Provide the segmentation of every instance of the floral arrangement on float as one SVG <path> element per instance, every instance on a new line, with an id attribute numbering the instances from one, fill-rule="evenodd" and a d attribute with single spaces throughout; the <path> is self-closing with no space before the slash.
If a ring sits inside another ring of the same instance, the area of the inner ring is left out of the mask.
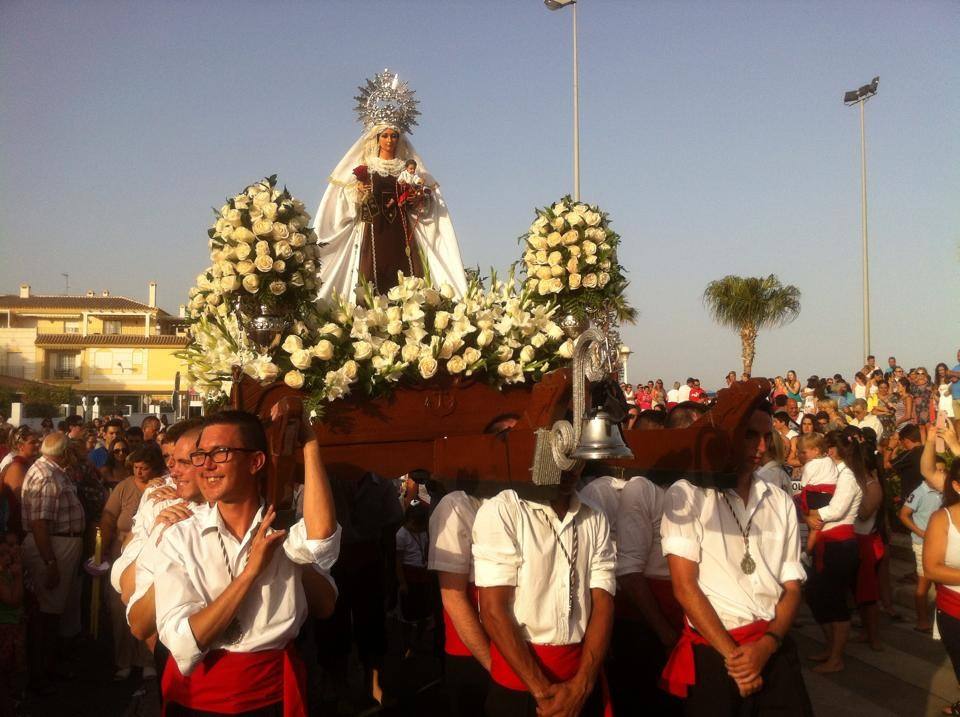
<path id="1" fill-rule="evenodd" d="M 464 295 L 458 298 L 450 284 L 435 286 L 430 277 L 409 277 L 399 273 L 396 286 L 377 296 L 369 283 L 357 304 L 335 294 L 333 301 L 316 303 L 317 242 L 302 203 L 285 190 L 277 191 L 275 175 L 247 187 L 218 210 L 216 222 L 209 232 L 212 263 L 190 291 L 190 343 L 178 356 L 187 363 L 186 380 L 209 401 L 224 400 L 230 389 L 234 366 L 265 385 L 279 380 L 310 395 L 313 409 L 359 390 L 374 397 L 407 382 L 423 382 L 440 376 L 481 378 L 499 387 L 537 381 L 547 372 L 569 362 L 577 332 L 565 326 L 568 312 L 618 304 L 627 308 L 621 293 L 626 284 L 616 259 L 617 235 L 608 228 L 606 215 L 593 206 L 569 203 L 568 198 L 541 211 L 526 238 L 526 278 L 520 282 L 511 271 L 503 281 L 492 272 L 488 287 L 474 274 Z"/>
<path id="2" fill-rule="evenodd" d="M 590 319 L 603 324 L 611 320 L 615 323 L 634 322 L 637 314 L 626 301 L 625 290 L 628 283 L 617 257 L 620 236 L 610 228 L 608 215 L 597 206 L 573 201 L 568 194 L 555 203 L 536 210 L 536 218 L 520 241 L 526 246 L 523 256 L 526 287 L 544 300 L 553 300 L 559 305 L 561 314 L 569 318 L 564 321 L 581 332 Z"/>

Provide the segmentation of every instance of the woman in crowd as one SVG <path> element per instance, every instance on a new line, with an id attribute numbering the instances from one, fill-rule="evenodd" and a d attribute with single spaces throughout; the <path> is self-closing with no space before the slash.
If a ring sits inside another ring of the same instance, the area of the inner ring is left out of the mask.
<path id="1" fill-rule="evenodd" d="M 938 363 L 935 368 L 934 385 L 936 392 L 934 397 L 937 401 L 936 412 L 932 416 L 931 420 L 935 420 L 936 413 L 942 412 L 949 418 L 955 418 L 952 391 L 952 382 L 949 377 L 948 373 L 949 369 L 945 363 Z"/>
<path id="2" fill-rule="evenodd" d="M 794 370 L 789 370 L 787 373 L 786 380 L 784 383 L 786 389 L 786 393 L 789 399 L 799 403 L 802 402 L 802 396 L 801 394 L 802 386 Z"/>
<path id="3" fill-rule="evenodd" d="M 23 536 L 21 510 L 21 490 L 27 471 L 39 454 L 41 439 L 33 430 L 26 426 L 22 426 L 12 433 L 12 458 L 0 473 L 0 528 L 5 533 L 14 533 L 19 536 Z"/>
<path id="4" fill-rule="evenodd" d="M 117 438 L 110 443 L 105 465 L 100 469 L 101 476 L 106 487 L 111 491 L 132 474 L 127 462 L 130 452 L 129 445 L 125 439 Z"/>
<path id="5" fill-rule="evenodd" d="M 835 492 L 828 505 L 818 510 L 811 510 L 807 516 L 809 529 L 821 531 L 814 557 L 814 568 L 806 587 L 806 597 L 814 617 L 823 630 L 826 640 L 824 652 L 809 656 L 811 660 L 821 663 L 812 669 L 820 673 L 838 672 L 844 669 L 843 657 L 851 626 L 850 613 L 847 603 L 848 596 L 855 588 L 859 562 L 859 550 L 854 530 L 854 524 L 861 504 L 864 486 L 868 478 L 860 444 L 847 432 L 831 431 L 827 436 L 828 455 L 834 460 L 840 473 Z"/>
<path id="6" fill-rule="evenodd" d="M 922 441 L 926 441 L 927 426 L 933 419 L 936 404 L 933 394 L 933 387 L 930 381 L 930 377 L 925 367 L 916 368 L 915 381 L 911 387 L 910 392 L 913 399 L 913 406 L 912 419 L 920 428 Z"/>
<path id="7" fill-rule="evenodd" d="M 864 633 L 857 641 L 867 642 L 874 651 L 883 650 L 879 636 L 880 566 L 887 552 L 885 544 L 886 531 L 884 530 L 882 509 L 884 493 L 876 447 L 876 437 L 872 430 L 866 428 L 861 445 L 867 477 L 863 487 L 863 495 L 854 528 L 858 543 L 860 562 L 855 595 Z M 851 428 L 847 431 L 856 431 Z"/>
<path id="8" fill-rule="evenodd" d="M 877 390 L 875 406 L 872 409 L 872 413 L 877 416 L 881 423 L 884 435 L 889 435 L 895 431 L 897 427 L 896 418 L 896 409 L 897 397 L 891 393 L 890 385 L 887 379 L 881 379 L 877 384 Z"/>
<path id="9" fill-rule="evenodd" d="M 810 413 L 803 414 L 800 424 L 800 434 L 803 435 L 820 432 L 818 430 L 816 416 Z"/>
<path id="10" fill-rule="evenodd" d="M 654 386 L 652 401 L 652 407 L 656 408 L 658 406 L 664 409 L 666 408 L 666 393 L 662 379 L 657 379 Z"/>
<path id="11" fill-rule="evenodd" d="M 124 543 L 133 526 L 133 519 L 138 509 L 142 495 L 151 480 L 163 474 L 164 466 L 160 451 L 154 448 L 141 448 L 132 455 L 133 474 L 120 482 L 111 493 L 103 510 L 101 520 L 102 541 L 106 551 L 106 559 L 112 562 L 119 557 Z M 155 675 L 149 650 L 144 643 L 134 638 L 126 621 L 125 609 L 118 592 L 107 587 L 107 600 L 110 610 L 114 641 L 115 681 L 125 680 L 130 675 L 132 666 L 143 668 L 145 678 Z M 114 440 L 114 446 L 123 442 Z"/>
<path id="12" fill-rule="evenodd" d="M 771 401 L 775 400 L 779 396 L 788 394 L 783 377 L 777 376 L 774 380 L 773 389 L 771 393 Z"/>
<path id="13" fill-rule="evenodd" d="M 938 630 L 954 670 L 956 679 L 960 684 L 960 528 L 960 457 L 955 456 L 943 487 L 943 507 L 932 515 L 926 528 L 923 552 L 923 573 L 936 586 L 936 619 Z M 922 466 L 928 470 L 935 456 L 932 439 L 925 446 Z M 944 710 L 945 714 L 960 716 L 960 700 Z"/>

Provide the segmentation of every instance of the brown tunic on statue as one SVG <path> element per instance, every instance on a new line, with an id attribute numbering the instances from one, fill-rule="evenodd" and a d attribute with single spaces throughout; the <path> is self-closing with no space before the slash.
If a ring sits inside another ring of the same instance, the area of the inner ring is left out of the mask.
<path id="1" fill-rule="evenodd" d="M 363 202 L 361 212 L 364 230 L 360 256 L 359 270 L 361 281 L 371 281 L 378 293 L 385 293 L 397 284 L 397 272 L 401 271 L 407 276 L 424 276 L 421 259 L 413 233 L 413 229 L 407 210 L 398 204 L 399 193 L 396 176 L 385 176 L 371 172 L 372 189 L 369 195 Z"/>

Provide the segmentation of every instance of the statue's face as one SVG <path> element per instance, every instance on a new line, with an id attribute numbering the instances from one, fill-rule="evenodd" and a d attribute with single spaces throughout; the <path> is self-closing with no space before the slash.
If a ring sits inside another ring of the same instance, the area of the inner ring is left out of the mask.
<path id="1" fill-rule="evenodd" d="M 399 132 L 393 129 L 386 129 L 378 135 L 379 152 L 380 156 L 387 159 L 391 159 L 395 157 L 400 136 Z"/>

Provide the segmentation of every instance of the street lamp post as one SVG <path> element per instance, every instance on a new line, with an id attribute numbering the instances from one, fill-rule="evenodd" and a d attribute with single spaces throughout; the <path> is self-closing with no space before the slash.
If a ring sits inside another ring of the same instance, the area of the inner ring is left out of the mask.
<path id="1" fill-rule="evenodd" d="M 848 91 L 844 94 L 844 103 L 848 106 L 859 105 L 861 145 L 861 222 L 862 244 L 862 279 L 863 301 L 863 360 L 871 353 L 870 322 L 869 282 L 868 232 L 866 156 L 864 106 L 867 100 L 876 95 L 878 86 L 879 77 L 874 77 L 871 83 L 863 86 L 856 90 Z"/>
<path id="2" fill-rule="evenodd" d="M 580 202 L 580 160 L 579 137 L 579 83 L 577 15 L 577 7 L 576 0 L 544 0 L 544 5 L 552 11 L 561 9 L 568 6 L 572 8 L 572 18 L 573 40 L 572 46 L 573 64 L 573 172 L 574 176 L 573 197 L 574 201 Z"/>

